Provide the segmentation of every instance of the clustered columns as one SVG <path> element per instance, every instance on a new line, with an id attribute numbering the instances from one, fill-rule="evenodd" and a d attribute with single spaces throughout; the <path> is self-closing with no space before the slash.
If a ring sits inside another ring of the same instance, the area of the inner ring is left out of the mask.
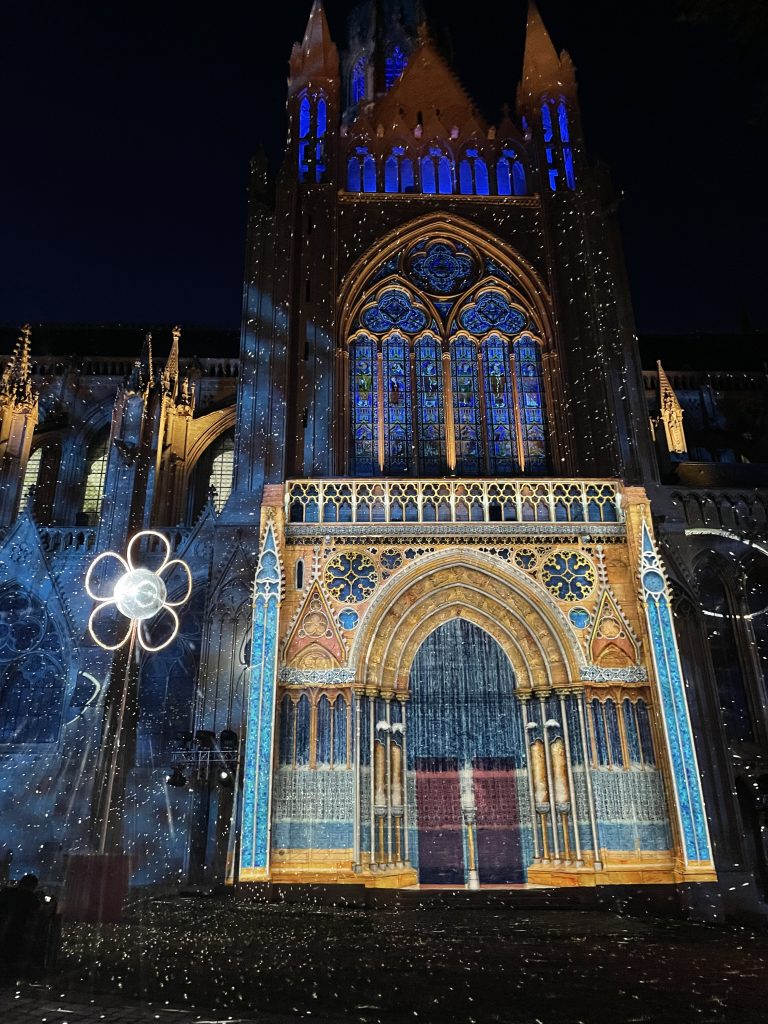
<path id="1" fill-rule="evenodd" d="M 360 689 L 355 691 L 354 704 L 355 753 L 354 760 L 354 836 L 353 867 L 356 872 L 368 869 L 374 872 L 409 868 L 408 809 L 406 774 L 407 758 L 406 695 Z M 363 821 L 363 733 L 368 737 L 369 794 L 368 822 Z M 369 860 L 363 864 L 362 832 L 368 828 Z"/>
<path id="2" fill-rule="evenodd" d="M 599 847 L 594 797 L 588 753 L 589 749 L 582 690 L 543 691 L 519 694 L 525 740 L 533 849 L 533 864 L 580 868 L 584 866 L 580 829 L 583 818 L 588 818 L 593 850 L 595 870 L 602 870 Z M 582 751 L 582 767 L 587 807 L 580 807 L 576 796 L 574 744 Z M 570 699 L 575 705 L 578 736 L 571 736 L 567 704 Z"/>

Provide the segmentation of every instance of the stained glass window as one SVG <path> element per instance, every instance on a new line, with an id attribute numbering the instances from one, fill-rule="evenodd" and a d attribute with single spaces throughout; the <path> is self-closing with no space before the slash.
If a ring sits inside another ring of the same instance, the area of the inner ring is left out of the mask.
<path id="1" fill-rule="evenodd" d="M 385 66 L 385 86 L 388 91 L 402 74 L 407 64 L 407 57 L 400 47 L 395 46 L 386 57 Z"/>
<path id="2" fill-rule="evenodd" d="M 422 192 L 425 194 L 436 194 L 436 184 L 435 166 L 431 158 L 427 156 L 421 158 L 421 176 Z"/>
<path id="3" fill-rule="evenodd" d="M 401 335 L 393 335 L 383 344 L 383 377 L 385 473 L 392 474 L 407 473 L 411 462 L 412 432 L 412 414 L 410 368 L 410 352 L 407 340 Z"/>
<path id="4" fill-rule="evenodd" d="M 516 389 L 523 470 L 529 474 L 547 470 L 547 458 L 544 413 L 544 399 L 540 348 L 531 336 L 522 336 L 513 346 L 516 377 Z"/>
<path id="5" fill-rule="evenodd" d="M 294 705 L 290 697 L 286 695 L 281 702 L 280 715 L 280 765 L 293 766 L 294 754 L 293 750 L 294 742 Z"/>
<path id="6" fill-rule="evenodd" d="M 542 122 L 545 142 L 549 143 L 553 141 L 553 130 L 551 113 L 549 103 L 544 103 L 542 107 Z"/>
<path id="7" fill-rule="evenodd" d="M 387 193 L 413 192 L 415 183 L 413 161 L 405 155 L 405 149 L 401 145 L 393 148 L 392 152 L 385 162 L 385 177 L 384 186 Z"/>
<path id="8" fill-rule="evenodd" d="M 209 481 L 209 488 L 215 489 L 214 506 L 217 513 L 221 512 L 231 493 L 234 464 L 234 441 L 233 434 L 230 430 L 216 442 L 215 454 L 212 460 Z"/>
<path id="9" fill-rule="evenodd" d="M 421 243 L 410 258 L 409 275 L 417 285 L 433 295 L 452 295 L 467 287 L 476 272 L 475 263 L 466 247 L 450 244 L 444 241 L 435 241 L 430 243 Z"/>
<path id="10" fill-rule="evenodd" d="M 422 475 L 441 475 L 445 470 L 445 433 L 444 422 L 442 361 L 440 345 L 436 339 L 428 336 L 417 341 L 415 349 L 418 409 L 417 413 L 419 433 L 418 441 L 419 461 L 419 470 Z"/>
<path id="11" fill-rule="evenodd" d="M 489 472 L 493 475 L 509 475 L 519 471 L 516 449 L 515 436 L 514 401 L 510 370 L 509 347 L 507 341 L 499 335 L 492 335 L 483 343 L 482 350 L 483 376 L 485 385 L 486 424 L 486 439 Z"/>
<path id="12" fill-rule="evenodd" d="M 527 193 L 526 175 L 524 165 L 515 149 L 508 144 L 502 147 L 502 156 L 498 161 L 496 169 L 498 195 L 523 195 Z"/>
<path id="13" fill-rule="evenodd" d="M 307 695 L 302 695 L 295 709 L 296 722 L 295 727 L 295 764 L 299 766 L 309 764 L 310 754 L 310 704 Z"/>
<path id="14" fill-rule="evenodd" d="M 357 156 L 353 156 L 348 159 L 347 178 L 347 192 L 362 192 L 362 187 L 361 166 L 360 161 Z"/>
<path id="15" fill-rule="evenodd" d="M 316 742 L 316 764 L 321 765 L 330 765 L 331 761 L 331 706 L 328 698 L 324 693 L 320 698 L 316 711 L 316 731 L 317 735 Z"/>
<path id="16" fill-rule="evenodd" d="M 644 762 L 648 765 L 655 765 L 655 760 L 651 728 L 648 711 L 646 703 L 643 699 L 639 699 L 636 704 L 636 710 L 641 747 Z"/>
<path id="17" fill-rule="evenodd" d="M 437 147 L 430 147 L 429 154 L 421 158 L 421 182 L 422 192 L 426 194 L 452 194 L 454 190 L 453 185 L 453 167 L 451 159 Z"/>
<path id="18" fill-rule="evenodd" d="M 602 766 L 608 766 L 610 762 L 609 758 L 608 743 L 602 704 L 598 699 L 593 699 L 591 703 L 592 707 L 592 721 L 595 750 L 596 764 Z"/>
<path id="19" fill-rule="evenodd" d="M 41 463 L 43 451 L 42 447 L 38 447 L 31 454 L 28 459 L 22 483 L 20 495 L 20 503 L 19 507 L 23 508 L 28 498 L 31 488 L 36 487 L 39 479 L 41 468 Z"/>
<path id="20" fill-rule="evenodd" d="M 377 192 L 377 186 L 376 165 L 374 157 L 368 153 L 363 160 L 363 191 L 369 193 Z"/>
<path id="21" fill-rule="evenodd" d="M 608 735 L 610 746 L 610 753 L 611 763 L 618 768 L 624 766 L 624 760 L 621 742 L 620 728 L 616 704 L 612 699 L 606 699 L 604 706 Z"/>
<path id="22" fill-rule="evenodd" d="M 641 750 L 634 704 L 628 699 L 624 699 L 622 703 L 624 722 L 624 727 L 630 764 L 641 765 L 643 761 Z"/>
<path id="23" fill-rule="evenodd" d="M 360 57 L 353 67 L 352 74 L 352 103 L 354 104 L 359 102 L 365 98 L 366 88 L 366 61 L 365 57 Z"/>
<path id="24" fill-rule="evenodd" d="M 300 101 L 299 110 L 299 133 L 298 160 L 299 180 L 303 182 L 311 181 L 319 182 L 323 180 L 325 169 L 325 152 L 323 140 L 327 130 L 327 101 L 322 94 L 311 97 L 305 94 Z"/>
<path id="25" fill-rule="evenodd" d="M 100 513 L 103 499 L 108 457 L 108 432 L 104 431 L 89 447 L 87 455 L 87 473 L 81 508 L 82 515 L 87 517 L 89 524 L 95 524 Z"/>
<path id="26" fill-rule="evenodd" d="M 333 766 L 344 768 L 347 764 L 347 704 L 343 696 L 338 695 L 333 705 L 333 724 L 332 761 Z"/>
<path id="27" fill-rule="evenodd" d="M 565 144 L 569 143 L 570 139 L 567 109 L 563 101 L 561 101 L 557 107 L 559 131 L 561 141 Z"/>
<path id="28" fill-rule="evenodd" d="M 477 371 L 477 351 L 473 342 L 466 338 L 458 338 L 451 343 L 451 376 L 453 395 L 453 411 L 457 467 L 458 472 L 468 475 L 477 475 L 484 470 L 484 461 L 482 448 Z"/>
<path id="29" fill-rule="evenodd" d="M 521 311 L 514 307 L 505 293 L 497 289 L 489 289 L 481 292 L 476 301 L 468 304 L 459 315 L 459 324 L 465 329 L 475 334 L 483 334 L 493 329 L 509 334 L 516 334 L 525 327 L 526 317 Z"/>
<path id="30" fill-rule="evenodd" d="M 372 475 L 378 470 L 377 419 L 378 403 L 377 392 L 378 376 L 377 353 L 375 340 L 365 335 L 355 339 L 350 346 L 350 372 L 352 384 L 352 407 L 351 411 L 353 448 L 353 472 L 361 476 Z"/>
<path id="31" fill-rule="evenodd" d="M 301 100 L 299 114 L 299 138 L 304 139 L 308 137 L 310 132 L 310 102 L 308 96 L 304 95 Z"/>

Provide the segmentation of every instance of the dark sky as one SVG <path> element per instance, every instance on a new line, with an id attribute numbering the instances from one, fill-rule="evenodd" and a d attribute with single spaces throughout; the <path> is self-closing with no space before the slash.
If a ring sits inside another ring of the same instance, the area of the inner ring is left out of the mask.
<path id="1" fill-rule="evenodd" d="M 249 158 L 261 140 L 276 164 L 284 136 L 285 81 L 291 44 L 303 34 L 311 0 L 196 5 L 167 0 L 121 4 L 6 0 L 0 20 L 4 152 L 0 165 L 0 322 L 171 324 L 234 327 L 239 323 L 245 226 L 245 188 Z M 541 0 L 540 7 L 556 46 L 570 50 L 577 67 L 589 153 L 608 162 L 621 194 L 624 242 L 640 331 L 719 331 L 768 326 L 768 289 L 765 285 L 766 185 L 768 175 L 762 51 L 733 14 L 742 3 L 713 4 L 726 12 L 720 21 L 702 26 L 682 21 L 676 0 Z M 454 68 L 487 117 L 495 118 L 503 101 L 513 102 L 521 61 L 526 5 L 524 0 L 467 3 L 427 0 L 427 8 L 452 43 Z M 339 44 L 352 0 L 326 0 L 331 29 Z"/>

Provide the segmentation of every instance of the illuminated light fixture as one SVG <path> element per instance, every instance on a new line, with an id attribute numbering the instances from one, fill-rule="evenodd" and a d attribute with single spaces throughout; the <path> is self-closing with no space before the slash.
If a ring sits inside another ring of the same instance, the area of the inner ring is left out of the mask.
<path id="1" fill-rule="evenodd" d="M 90 565 L 85 580 L 85 591 L 97 603 L 89 618 L 88 631 L 95 642 L 103 649 L 113 651 L 120 649 L 131 639 L 136 639 L 143 650 L 152 653 L 164 649 L 177 637 L 180 619 L 174 609 L 184 604 L 189 598 L 192 588 L 192 576 L 188 564 L 180 559 L 171 559 L 171 545 L 166 535 L 154 530 L 146 530 L 135 534 L 129 543 L 125 558 L 113 551 L 102 552 Z M 101 612 L 113 605 L 127 620 L 126 632 L 117 643 L 111 644 L 100 638 L 96 629 Z M 162 563 L 157 570 L 134 564 L 133 554 L 136 545 L 145 537 L 156 537 L 164 547 L 165 553 Z M 114 585 L 112 593 L 105 595 L 94 591 L 91 584 L 95 568 L 107 559 L 114 559 L 122 568 L 122 574 Z M 164 612 L 172 618 L 171 634 L 161 643 L 153 647 L 143 631 L 144 625 Z M 177 566 L 181 566 L 187 577 L 187 590 L 180 599 L 172 602 L 167 600 L 167 589 L 164 577 Z"/>

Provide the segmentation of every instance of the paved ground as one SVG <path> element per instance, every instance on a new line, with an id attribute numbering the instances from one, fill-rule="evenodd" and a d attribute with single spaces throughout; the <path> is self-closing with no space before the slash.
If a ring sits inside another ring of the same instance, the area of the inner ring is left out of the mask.
<path id="1" fill-rule="evenodd" d="M 349 907 L 265 905 L 234 898 L 219 900 L 166 898 L 145 900 L 133 906 L 124 923 L 106 926 L 75 924 L 66 927 L 57 971 L 0 991 L 0 1024 L 58 1024 L 62 1022 L 141 1024 L 151 1021 L 232 1021 L 274 1024 L 302 1019 L 367 1024 L 431 1021 L 470 1024 L 594 1024 L 606 1022 L 669 1024 L 764 1024 L 768 1019 L 768 932 L 629 918 L 598 911 L 520 909 L 502 905 L 478 910 L 457 907 L 377 909 Z"/>

